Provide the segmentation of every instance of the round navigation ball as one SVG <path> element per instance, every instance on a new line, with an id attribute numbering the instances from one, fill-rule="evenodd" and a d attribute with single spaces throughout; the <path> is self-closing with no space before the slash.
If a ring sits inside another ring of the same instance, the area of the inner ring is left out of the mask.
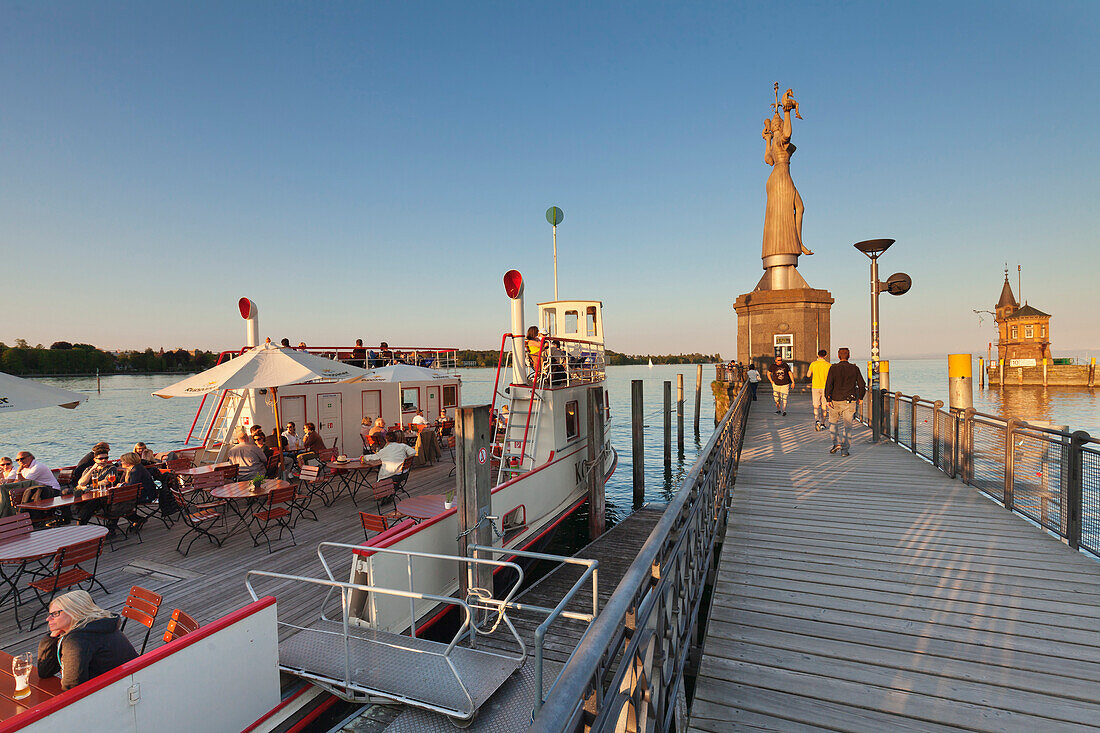
<path id="1" fill-rule="evenodd" d="M 523 279 L 521 273 L 514 269 L 506 272 L 503 279 L 506 293 L 510 299 L 515 299 L 521 296 L 523 291 Z"/>
<path id="2" fill-rule="evenodd" d="M 901 295 L 907 293 L 910 289 L 912 285 L 912 279 L 907 273 L 894 273 L 888 279 L 886 283 L 886 291 L 893 295 Z"/>

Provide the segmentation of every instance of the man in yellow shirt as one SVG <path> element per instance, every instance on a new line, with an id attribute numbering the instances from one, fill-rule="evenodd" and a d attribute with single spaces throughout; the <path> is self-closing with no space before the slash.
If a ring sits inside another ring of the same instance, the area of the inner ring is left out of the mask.
<path id="1" fill-rule="evenodd" d="M 827 414 L 826 400 L 824 395 L 827 376 L 831 365 L 827 359 L 827 351 L 823 349 L 818 351 L 818 358 L 810 364 L 809 369 L 811 380 L 812 401 L 815 424 L 815 431 L 819 431 L 825 428 L 825 418 Z"/>

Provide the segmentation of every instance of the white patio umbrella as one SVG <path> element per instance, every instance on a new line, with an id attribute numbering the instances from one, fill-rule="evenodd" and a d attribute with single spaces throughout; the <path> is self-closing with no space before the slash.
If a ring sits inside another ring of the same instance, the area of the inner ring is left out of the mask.
<path id="1" fill-rule="evenodd" d="M 72 409 L 88 398 L 85 394 L 44 384 L 0 372 L 0 413 L 11 412 L 57 406 Z"/>
<path id="2" fill-rule="evenodd" d="M 249 350 L 240 356 L 152 393 L 157 397 L 197 396 L 220 390 L 231 389 L 272 389 L 277 433 L 281 424 L 278 407 L 277 387 L 321 380 L 345 381 L 366 374 L 367 370 L 293 349 L 274 345 L 269 341 Z M 276 440 L 275 450 L 281 453 L 281 444 Z"/>
<path id="3" fill-rule="evenodd" d="M 443 380 L 449 377 L 438 370 L 400 363 L 387 366 L 369 370 L 364 374 L 343 381 L 350 382 L 376 382 L 397 383 L 398 389 L 399 423 L 403 429 L 403 421 L 402 382 L 415 381 Z"/>

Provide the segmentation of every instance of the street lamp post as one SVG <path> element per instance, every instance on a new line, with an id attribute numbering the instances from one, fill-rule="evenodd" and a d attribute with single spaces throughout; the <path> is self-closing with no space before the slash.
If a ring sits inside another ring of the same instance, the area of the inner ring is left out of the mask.
<path id="1" fill-rule="evenodd" d="M 911 278 L 904 273 L 894 273 L 885 283 L 879 280 L 877 259 L 896 241 L 892 239 L 876 239 L 855 243 L 854 247 L 865 254 L 870 260 L 871 312 L 871 372 L 869 376 L 871 396 L 871 412 L 872 442 L 879 442 L 882 424 L 882 404 L 880 392 L 880 361 L 881 357 L 879 338 L 879 293 L 884 290 L 894 295 L 902 295 L 911 288 Z"/>

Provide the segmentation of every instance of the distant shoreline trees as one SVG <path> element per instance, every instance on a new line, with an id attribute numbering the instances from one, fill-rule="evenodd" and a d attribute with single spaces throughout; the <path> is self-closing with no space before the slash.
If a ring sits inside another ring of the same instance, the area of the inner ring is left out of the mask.
<path id="1" fill-rule="evenodd" d="M 57 341 L 47 349 L 41 346 L 29 347 L 23 339 L 18 339 L 14 348 L 0 342 L 0 371 L 16 375 L 78 375 L 123 373 L 186 372 L 201 371 L 215 365 L 219 353 L 198 350 L 188 351 L 181 348 L 171 351 L 147 349 L 140 351 L 107 352 L 88 344 Z"/>

